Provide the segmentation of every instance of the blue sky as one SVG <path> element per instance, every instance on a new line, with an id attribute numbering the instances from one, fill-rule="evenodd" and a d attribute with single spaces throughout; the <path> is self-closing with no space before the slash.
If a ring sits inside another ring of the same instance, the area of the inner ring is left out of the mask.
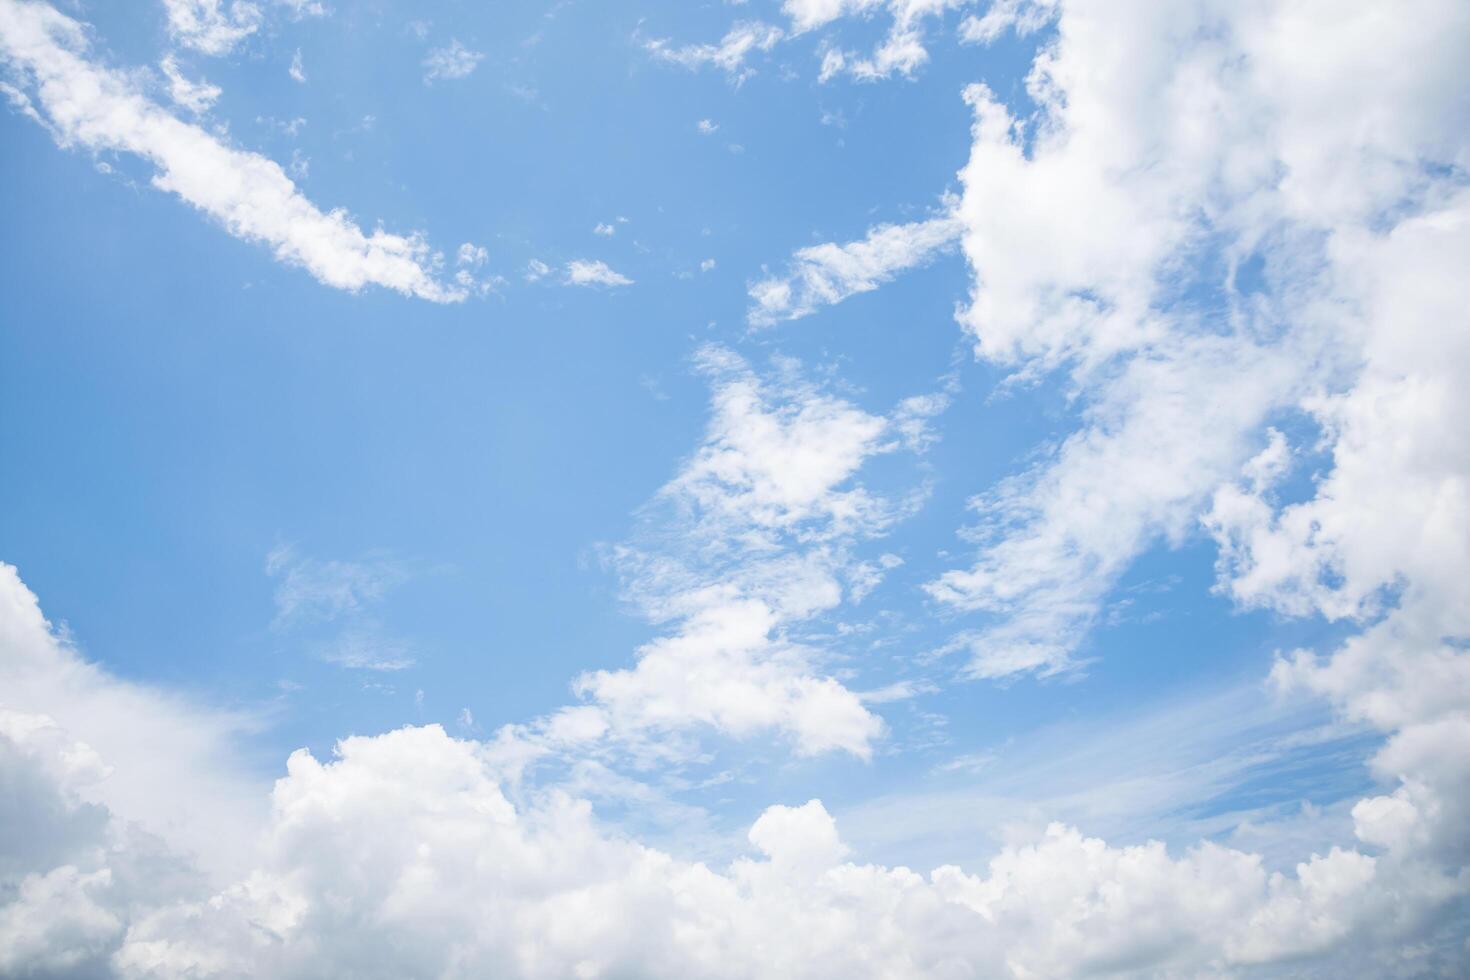
<path id="1" fill-rule="evenodd" d="M 1464 11 L 1427 0 L 1405 13 L 1328 5 L 803 0 L 651 5 L 162 0 L 131 5 L 0 0 L 6 262 L 0 264 L 0 557 L 6 564 L 5 764 L 17 772 L 15 812 L 104 813 L 111 845 L 79 816 L 52 856 L 0 864 L 0 973 L 121 976 L 393 974 L 749 975 L 715 939 L 689 945 L 681 911 L 725 922 L 787 975 L 1236 975 L 1292 961 L 1305 975 L 1453 975 L 1464 963 L 1469 446 L 1453 434 L 1469 369 L 1465 75 L 1456 53 L 1470 30 Z M 136 828 L 201 875 L 199 890 L 155 887 L 117 828 Z M 737 898 L 647 892 L 645 861 L 705 869 Z M 608 927 L 564 936 L 557 889 L 603 888 Z M 830 946 L 784 938 L 789 904 L 834 911 Z M 351 842 L 401 837 L 446 856 L 425 870 Z M 511 811 L 512 840 L 459 830 L 450 813 Z M 483 917 L 525 917 L 526 949 L 474 930 Z M 97 913 L 67 929 L 31 909 L 53 900 Z M 18 817 L 4 855 L 49 852 Z M 243 946 L 232 923 L 271 921 L 275 941 Z M 344 913 L 331 882 L 374 881 Z M 667 944 L 627 946 L 628 930 L 670 931 Z M 214 894 L 208 928 L 180 912 Z M 431 896 L 494 895 L 445 912 Z"/>

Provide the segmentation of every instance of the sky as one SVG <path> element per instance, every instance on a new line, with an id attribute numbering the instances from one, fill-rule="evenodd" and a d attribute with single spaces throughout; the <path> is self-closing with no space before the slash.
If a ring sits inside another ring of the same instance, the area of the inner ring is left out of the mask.
<path id="1" fill-rule="evenodd" d="M 0 977 L 1460 977 L 1470 973 L 1470 366 L 1470 7 L 1452 0 L 742 0 L 633 4 L 354 0 L 0 0 L 0 303 Z"/>

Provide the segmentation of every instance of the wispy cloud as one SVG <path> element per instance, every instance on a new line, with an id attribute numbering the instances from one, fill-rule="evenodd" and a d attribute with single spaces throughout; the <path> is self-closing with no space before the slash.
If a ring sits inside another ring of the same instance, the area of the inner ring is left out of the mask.
<path id="1" fill-rule="evenodd" d="M 823 306 L 836 304 L 856 294 L 872 291 L 902 272 L 924 264 L 937 255 L 958 245 L 962 223 L 948 210 L 933 218 L 902 225 L 887 224 L 875 227 L 861 240 L 843 244 L 828 243 L 802 248 L 795 253 L 789 269 L 780 275 L 767 277 L 750 284 L 748 291 L 754 304 L 747 313 L 752 326 L 765 326 L 810 315 Z"/>
<path id="2" fill-rule="evenodd" d="M 278 164 L 260 155 L 232 147 L 212 133 L 181 121 L 140 93 L 129 74 L 104 68 L 86 59 L 87 34 L 82 25 L 45 4 L 7 4 L 7 15 L 0 23 L 0 58 L 19 76 L 25 88 L 14 90 L 27 109 L 44 121 L 60 145 L 133 154 L 154 165 L 153 185 L 174 194 L 218 221 L 236 237 L 269 245 L 278 259 L 304 268 L 324 284 L 353 291 L 376 284 L 410 295 L 439 302 L 461 301 L 463 290 L 440 283 L 433 272 L 434 254 L 420 235 L 400 236 L 378 229 L 367 235 L 341 210 L 322 212 L 306 198 Z"/>
<path id="3" fill-rule="evenodd" d="M 425 84 L 431 84 L 437 80 L 455 80 L 467 77 L 473 72 L 484 57 L 483 53 L 469 49 L 456 39 L 452 39 L 448 45 L 431 50 L 423 62 Z"/>
<path id="4" fill-rule="evenodd" d="M 713 66 L 723 70 L 737 83 L 742 82 L 755 72 L 745 62 L 752 53 L 769 51 L 784 35 L 779 28 L 760 22 L 738 23 L 716 44 L 675 45 L 667 39 L 655 39 L 644 42 L 644 47 L 656 58 L 691 69 Z"/>

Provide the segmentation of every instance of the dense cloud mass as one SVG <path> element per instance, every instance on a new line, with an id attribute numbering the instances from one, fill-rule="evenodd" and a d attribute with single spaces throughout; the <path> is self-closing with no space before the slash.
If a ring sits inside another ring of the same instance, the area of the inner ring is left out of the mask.
<path id="1" fill-rule="evenodd" d="M 1378 762 L 1400 788 L 1354 808 L 1357 835 L 1376 852 L 1337 849 L 1305 859 L 1290 876 L 1268 873 L 1257 856 L 1207 843 L 1176 856 L 1156 844 L 1117 848 L 1056 823 L 1027 843 L 1006 846 L 984 869 L 938 868 L 929 873 L 849 863 L 837 827 L 820 802 L 770 807 L 748 831 L 753 856 L 716 869 L 649 848 L 600 826 L 585 802 L 552 790 L 514 806 L 504 793 L 483 744 L 451 738 L 436 725 L 343 740 L 325 763 L 300 750 L 291 757 L 257 836 L 229 842 L 247 851 L 250 870 L 210 880 L 181 852 L 92 798 L 91 786 L 111 780 L 105 759 L 43 715 L 8 709 L 0 716 L 9 826 L 28 829 L 7 837 L 0 930 L 7 974 L 137 976 L 688 976 L 1060 976 L 1127 970 L 1162 975 L 1219 971 L 1307 955 L 1325 956 L 1324 976 L 1354 964 L 1374 976 L 1433 964 L 1442 953 L 1421 945 L 1393 954 L 1395 941 L 1432 935 L 1436 912 L 1465 891 L 1465 720 L 1446 719 L 1400 732 Z M 77 665 L 36 612 L 34 598 L 6 568 L 7 652 L 22 644 L 51 652 L 54 670 Z M 173 801 L 193 790 L 176 784 Z"/>
<path id="2" fill-rule="evenodd" d="M 478 742 L 430 725 L 342 739 L 331 759 L 296 751 L 272 789 L 248 778 L 230 746 L 251 723 L 106 674 L 48 623 L 14 567 L 0 569 L 0 975 L 155 977 L 684 977 L 1459 976 L 1470 961 L 1470 431 L 1470 84 L 1470 6 L 1449 0 L 1384 3 L 1064 0 L 991 4 L 962 22 L 967 43 L 1051 27 L 1027 79 L 1033 112 L 1007 106 L 978 82 L 963 93 L 975 116 L 961 194 L 928 221 L 876 227 L 863 241 L 801 248 L 787 273 L 753 282 L 751 322 L 768 328 L 868 291 L 957 245 L 973 278 L 956 318 L 975 354 L 1022 384 L 1063 376 L 1082 423 L 1022 473 L 976 492 L 973 554 L 924 586 L 955 623 L 968 681 L 1068 673 L 1110 590 L 1147 548 L 1205 534 L 1217 549 L 1217 591 L 1241 607 L 1336 624 L 1345 641 L 1281 654 L 1268 683 L 1323 699 L 1339 717 L 1382 736 L 1370 765 L 1378 788 L 1351 805 L 1352 845 L 1309 849 L 1284 873 L 1251 852 L 1205 840 L 1179 851 L 1154 842 L 1118 847 L 1060 822 L 1020 831 L 980 866 L 915 869 L 856 863 L 823 802 L 769 806 L 749 828 L 747 856 L 712 866 L 641 842 L 596 816 L 589 800 L 526 776 L 539 759 L 657 762 L 708 735 L 778 739 L 796 755 L 871 756 L 886 732 L 879 708 L 838 678 L 824 652 L 793 635 L 802 621 L 857 599 L 877 569 L 854 556 L 923 502 L 923 491 L 884 496 L 859 480 L 870 459 L 920 453 L 943 396 L 917 396 L 875 415 L 780 360 L 767 375 L 724 346 L 703 346 L 695 359 L 714 392 L 704 437 L 646 510 L 641 532 L 604 555 L 634 606 L 661 631 L 628 666 L 582 673 L 571 705 Z M 434 279 L 424 245 L 314 210 L 279 169 L 172 118 L 84 60 L 72 22 L 46 7 L 0 0 L 0 50 L 32 78 L 35 108 L 62 142 L 130 150 L 156 162 L 159 183 L 336 287 L 378 283 L 432 300 L 458 298 Z M 836 52 L 823 74 L 911 74 L 925 62 L 920 29 L 963 3 L 785 2 L 792 37 L 886 10 L 895 26 L 869 61 Z M 254 6 L 169 2 L 172 30 L 201 50 L 225 49 L 254 30 Z M 661 59 L 732 72 L 788 35 L 747 22 L 718 45 L 652 48 Z M 281 617 L 359 600 L 376 579 L 333 593 L 298 563 L 282 582 Z M 194 160 L 255 176 L 223 203 Z M 603 264 L 586 283 L 631 284 Z"/>

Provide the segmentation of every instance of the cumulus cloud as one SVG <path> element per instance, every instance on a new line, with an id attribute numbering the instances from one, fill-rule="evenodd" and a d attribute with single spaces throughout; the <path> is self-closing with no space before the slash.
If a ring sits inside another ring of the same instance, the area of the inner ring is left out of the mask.
<path id="1" fill-rule="evenodd" d="M 1320 426 L 1346 481 L 1367 480 L 1346 448 L 1369 431 L 1345 424 L 1357 403 L 1393 404 L 1390 389 L 1423 393 L 1446 389 L 1424 362 L 1374 363 L 1408 335 L 1435 349 L 1440 374 L 1464 371 L 1461 349 L 1443 331 L 1456 289 L 1423 240 L 1453 263 L 1465 247 L 1456 235 L 1464 205 L 1451 170 L 1467 149 L 1448 134 L 1462 132 L 1468 105 L 1444 89 L 1467 18 L 1435 3 L 1383 26 L 1371 52 L 1390 80 L 1365 90 L 1360 63 L 1375 16 L 1335 19 L 1319 8 L 1217 10 L 1208 4 L 1143 5 L 1126 18 L 1078 1 L 1058 6 L 1058 39 L 1043 49 L 1028 84 L 1045 113 L 1030 133 L 984 87 L 973 87 L 974 141 L 959 209 L 963 248 L 975 274 L 971 300 L 960 316 L 981 357 L 1015 371 L 1015 384 L 1065 371 L 1075 392 L 1081 426 L 1026 472 L 976 497 L 978 560 L 937 578 L 929 591 L 947 604 L 985 615 L 988 624 L 961 638 L 976 676 L 1064 670 L 1123 569 L 1151 545 L 1184 541 L 1205 513 L 1236 581 L 1223 586 L 1241 600 L 1290 612 L 1359 610 L 1385 581 L 1364 575 L 1359 590 L 1318 587 L 1342 559 L 1319 526 L 1332 505 L 1318 502 L 1275 516 L 1261 492 L 1229 489 L 1267 441 L 1267 420 L 1287 412 L 1305 415 Z M 1415 425 L 1410 415 L 1376 417 L 1373 438 L 1401 446 Z M 1372 127 L 1347 126 L 1320 109 L 1326 104 L 1358 103 Z M 1414 468 L 1380 459 L 1382 482 L 1416 479 Z M 1245 289 L 1236 276 L 1247 260 L 1261 263 L 1263 284 Z M 1375 296 L 1373 283 L 1415 283 L 1413 295 Z M 1463 466 L 1456 447 L 1435 442 L 1440 467 Z M 1214 305 L 1180 301 L 1190 288 L 1220 297 Z M 1293 54 L 1309 46 L 1319 54 L 1311 72 Z M 1331 477 L 1319 487 L 1319 501 L 1337 492 Z M 1199 269 L 1218 270 L 1219 280 L 1193 279 Z M 1455 504 L 1435 519 L 1457 521 Z"/>
<path id="2" fill-rule="evenodd" d="M 263 784 L 242 767 L 234 743 L 259 722 L 244 712 L 223 711 L 150 687 L 121 680 L 82 657 L 68 639 L 45 620 L 35 596 L 23 585 L 15 568 L 0 563 L 0 720 L 0 730 L 14 742 L 21 739 L 50 755 L 78 801 L 76 807 L 47 804 L 47 810 L 0 818 L 0 862 L 9 874 L 17 862 L 55 858 L 41 872 L 68 865 L 72 835 L 95 830 L 101 806 L 147 834 L 165 838 L 211 873 L 238 870 L 238 842 L 250 838 L 262 809 Z M 31 805 L 26 782 L 6 783 L 21 795 L 0 801 L 0 807 Z M 106 748 L 105 760 L 90 747 Z"/>
<path id="3" fill-rule="evenodd" d="M 947 213 L 926 220 L 902 225 L 886 224 L 871 229 L 864 239 L 844 244 L 826 243 L 797 250 L 790 267 L 783 275 L 766 277 L 751 284 L 747 290 L 754 304 L 747 313 L 752 326 L 764 326 L 809 315 L 825 305 L 837 304 L 856 294 L 874 290 L 902 272 L 921 265 L 958 243 L 961 226 L 957 219 Z"/>
<path id="4" fill-rule="evenodd" d="M 567 264 L 565 272 L 567 285 L 597 287 L 595 286 L 612 287 L 632 285 L 635 281 L 614 270 L 601 260 L 572 260 Z"/>
<path id="5" fill-rule="evenodd" d="M 129 75 L 88 61 L 86 33 L 82 25 L 45 4 L 4 0 L 0 5 L 0 58 L 23 79 L 24 90 L 17 90 L 27 109 L 45 124 L 60 146 L 136 155 L 154 166 L 153 186 L 173 193 L 222 224 L 233 236 L 269 245 L 279 260 L 303 267 L 325 285 L 355 291 L 371 283 L 440 303 L 464 299 L 464 290 L 442 284 L 433 274 L 434 255 L 420 235 L 400 236 L 378 229 L 367 235 L 342 210 L 323 212 L 302 195 L 280 165 L 259 155 L 234 148 L 204 129 L 181 121 L 137 91 Z"/>
<path id="6" fill-rule="evenodd" d="M 859 696 L 824 670 L 825 651 L 798 638 L 801 625 L 847 601 L 860 599 L 871 584 L 853 550 L 906 514 L 914 499 L 873 494 L 857 481 L 866 461 L 905 446 L 905 406 L 889 417 L 871 414 L 803 378 L 794 362 L 778 362 L 772 377 L 763 377 L 726 347 L 702 348 L 696 362 L 713 386 L 712 414 L 702 443 L 644 511 L 635 538 L 607 550 L 607 561 L 621 577 L 627 596 L 651 622 L 668 625 L 668 632 L 639 649 L 634 667 L 586 672 L 573 685 L 584 701 L 531 724 L 503 729 L 501 750 L 513 761 L 553 753 L 586 754 L 605 744 L 618 753 L 678 760 L 696 751 L 699 732 L 740 738 L 781 733 L 805 756 L 838 750 L 867 758 L 883 726 Z"/>
<path id="7" fill-rule="evenodd" d="M 313 976 L 347 970 L 358 976 L 492 974 L 498 976 L 749 976 L 771 970 L 802 977 L 1151 975 L 1227 973 L 1277 961 L 1333 976 L 1378 975 L 1395 963 L 1377 952 L 1402 939 L 1434 935 L 1428 913 L 1465 887 L 1451 878 L 1403 874 L 1422 852 L 1400 839 L 1378 856 L 1338 848 L 1302 861 L 1291 874 L 1269 874 L 1256 856 L 1209 843 L 1174 855 L 1157 842 L 1117 848 L 1058 823 L 1000 850 L 982 870 L 943 866 L 925 875 L 900 867 L 853 863 L 832 817 L 819 801 L 768 807 L 749 828 L 750 854 L 715 868 L 637 843 L 600 825 L 583 802 L 555 792 L 512 803 L 477 743 L 450 738 L 438 725 L 342 740 L 328 762 L 298 750 L 271 794 L 269 817 L 255 842 L 239 841 L 250 869 L 220 887 L 166 872 L 174 859 L 163 844 L 128 840 L 115 816 L 78 799 L 77 744 L 33 716 L 0 715 L 0 766 L 23 789 L 13 803 L 27 819 L 45 812 L 60 829 L 52 853 L 27 852 L 7 873 L 0 923 L 7 972 L 70 970 L 128 977 Z M 1413 955 L 1422 966 L 1449 968 L 1458 951 L 1421 943 Z"/>

